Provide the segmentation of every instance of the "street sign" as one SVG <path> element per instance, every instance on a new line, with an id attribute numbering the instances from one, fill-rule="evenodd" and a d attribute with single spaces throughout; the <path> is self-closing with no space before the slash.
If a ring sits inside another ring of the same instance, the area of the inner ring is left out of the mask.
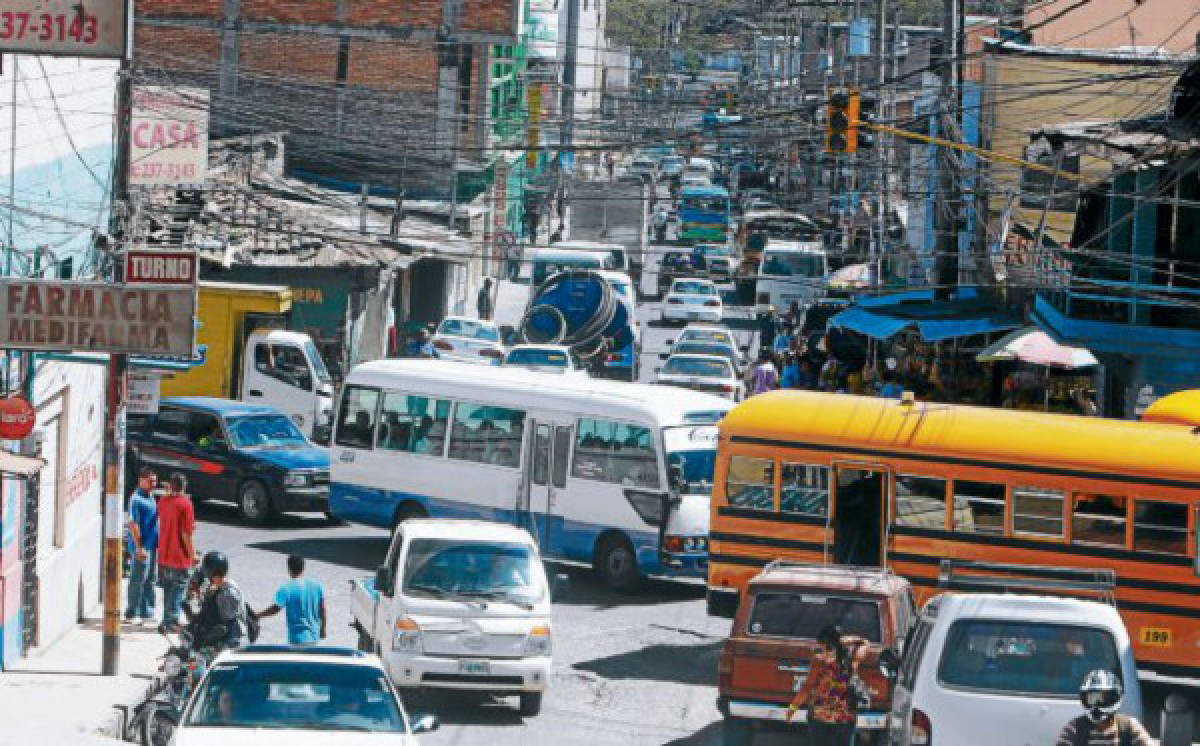
<path id="1" fill-rule="evenodd" d="M 195 253 L 191 252 L 132 249 L 126 253 L 124 278 L 127 284 L 176 285 L 195 285 L 197 280 L 197 258 Z"/>
<path id="2" fill-rule="evenodd" d="M 209 98 L 208 89 L 192 88 L 171 88 L 147 86 L 134 89 L 130 145 L 129 184 L 137 186 L 179 186 L 202 185 L 207 179 Z"/>
<path id="3" fill-rule="evenodd" d="M 127 414 L 156 414 L 159 408 L 160 388 L 160 375 L 139 371 L 131 371 L 128 376 L 128 383 L 126 400 Z"/>
<path id="4" fill-rule="evenodd" d="M 0 440 L 16 440 L 23 439 L 31 433 L 36 421 L 36 413 L 34 408 L 28 400 L 19 395 L 0 399 Z"/>
<path id="5" fill-rule="evenodd" d="M 122 58 L 126 52 L 129 6 L 128 0 L 90 0 L 86 3 L 75 0 L 0 0 L 0 51 L 33 54 L 107 58 Z"/>
<path id="6" fill-rule="evenodd" d="M 195 290 L 190 286 L 132 285 L 44 280 L 5 277 L 0 279 L 0 349 L 24 350 L 91 351 L 156 356 L 190 357 L 193 353 Z"/>

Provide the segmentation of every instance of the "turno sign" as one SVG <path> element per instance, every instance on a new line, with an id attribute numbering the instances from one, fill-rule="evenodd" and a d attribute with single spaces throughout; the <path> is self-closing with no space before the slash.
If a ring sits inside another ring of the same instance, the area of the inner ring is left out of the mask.
<path id="1" fill-rule="evenodd" d="M 0 278 L 0 349 L 94 351 L 145 355 L 190 357 L 193 351 L 195 290 L 192 286 L 136 286 L 12 278 Z"/>

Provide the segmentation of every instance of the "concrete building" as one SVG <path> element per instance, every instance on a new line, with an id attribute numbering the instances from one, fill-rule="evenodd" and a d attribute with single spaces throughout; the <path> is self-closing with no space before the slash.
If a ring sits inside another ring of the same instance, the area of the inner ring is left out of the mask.
<path id="1" fill-rule="evenodd" d="M 33 434 L 19 442 L 0 441 L 0 612 L 0 670 L 59 639 L 99 602 L 102 534 L 102 440 L 105 406 L 102 369 L 93 364 L 66 362 L 70 356 L 0 351 L 0 396 L 24 394 L 38 414 Z M 0 124 L 0 152 L 0 182 L 7 185 L 8 207 L 0 212 L 11 249 L 0 251 L 0 274 L 72 278 L 94 276 L 96 267 L 91 250 L 95 230 L 107 229 L 109 181 L 112 169 L 113 115 L 116 63 L 105 61 L 5 56 L 0 88 L 15 113 L 15 130 L 6 116 Z M 40 459 L 41 469 L 27 478 L 13 475 L 11 453 Z"/>
<path id="2" fill-rule="evenodd" d="M 1137 0 L 1092 0 L 1084 4 L 1075 0 L 1048 0 L 1039 3 L 1029 3 L 1024 15 L 1023 27 L 1031 29 L 1031 42 L 1038 45 L 1090 49 L 1116 50 L 1145 55 L 1163 54 L 1170 55 L 1195 53 L 1200 32 L 1200 0 L 1172 0 L 1166 3 Z"/>

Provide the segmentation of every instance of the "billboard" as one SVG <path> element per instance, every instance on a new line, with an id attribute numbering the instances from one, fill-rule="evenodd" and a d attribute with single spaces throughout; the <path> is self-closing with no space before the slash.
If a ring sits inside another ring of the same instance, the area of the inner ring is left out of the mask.
<path id="1" fill-rule="evenodd" d="M 209 92 L 204 88 L 171 88 L 147 86 L 134 88 L 130 148 L 129 183 L 133 186 L 177 186 L 202 185 L 206 179 L 208 159 L 208 136 Z"/>
<path id="2" fill-rule="evenodd" d="M 195 290 L 192 286 L 138 286 L 5 277 L 0 280 L 0 349 L 62 351 L 90 351 L 190 358 L 193 353 Z"/>
<path id="3" fill-rule="evenodd" d="M 91 0 L 86 3 L 75 0 L 0 0 L 0 51 L 5 52 L 84 57 L 120 58 L 125 55 L 128 26 L 128 0 Z"/>
<path id="4" fill-rule="evenodd" d="M 546 60 L 554 60 L 558 58 L 559 17 L 560 11 L 555 0 L 529 0 L 528 11 L 526 18 L 526 57 Z"/>

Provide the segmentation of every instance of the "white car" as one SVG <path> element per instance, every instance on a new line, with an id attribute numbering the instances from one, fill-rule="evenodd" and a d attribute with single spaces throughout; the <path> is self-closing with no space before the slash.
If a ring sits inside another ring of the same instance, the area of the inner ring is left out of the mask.
<path id="1" fill-rule="evenodd" d="M 723 305 L 718 288 L 711 280 L 694 278 L 680 278 L 674 280 L 662 304 L 661 319 L 664 323 L 674 321 L 698 321 L 721 322 L 723 315 Z"/>
<path id="2" fill-rule="evenodd" d="M 688 354 L 674 354 L 669 357 L 659 371 L 654 384 L 674 386 L 718 395 L 736 402 L 744 399 L 744 384 L 738 375 L 733 363 L 726 357 L 718 355 Z"/>
<path id="3" fill-rule="evenodd" d="M 219 743 L 225 746 L 285 744 L 289 746 L 325 746 L 333 741 L 339 744 L 390 744 L 416 746 L 417 734 L 438 728 L 437 720 L 432 714 L 409 719 L 379 657 L 347 648 L 318 647 L 308 648 L 277 645 L 252 645 L 219 654 L 193 693 L 174 732 L 173 746 L 195 746 Z"/>
<path id="4" fill-rule="evenodd" d="M 735 372 L 740 374 L 745 361 L 742 355 L 735 344 L 731 342 L 725 342 L 694 340 L 678 340 L 671 347 L 668 354 L 661 356 L 664 360 L 677 355 L 693 355 L 716 356 L 726 359 L 734 366 Z"/>
<path id="5" fill-rule="evenodd" d="M 500 332 L 495 322 L 458 316 L 449 316 L 442 321 L 431 341 L 435 356 L 440 359 L 487 364 L 498 364 L 505 357 L 505 349 L 501 341 Z"/>
<path id="6" fill-rule="evenodd" d="M 1126 684 L 1121 711 L 1140 719 L 1143 708 L 1129 635 L 1116 609 L 1104 603 L 1070 598 L 1011 594 L 946 592 L 928 600 L 907 640 L 895 688 L 889 729 L 893 746 L 927 744 L 970 744 L 974 746 L 1031 746 L 1055 743 L 1062 727 L 1082 712 L 1077 690 L 1085 675 L 1096 668 L 1112 671 Z"/>
<path id="7" fill-rule="evenodd" d="M 586 371 L 580 367 L 568 347 L 560 345 L 520 344 L 510 348 L 502 365 L 509 367 L 515 367 L 544 372 L 586 375 Z"/>
<path id="8" fill-rule="evenodd" d="M 551 591 L 535 541 L 526 530 L 507 524 L 471 520 L 410 519 L 397 524 L 384 566 L 379 567 L 374 578 L 352 581 L 351 612 L 361 648 L 380 651 L 392 683 L 401 688 L 436 688 L 482 691 L 519 697 L 519 713 L 527 718 L 538 714 L 551 680 L 552 663 Z M 566 575 L 556 577 L 556 586 L 566 582 Z"/>

